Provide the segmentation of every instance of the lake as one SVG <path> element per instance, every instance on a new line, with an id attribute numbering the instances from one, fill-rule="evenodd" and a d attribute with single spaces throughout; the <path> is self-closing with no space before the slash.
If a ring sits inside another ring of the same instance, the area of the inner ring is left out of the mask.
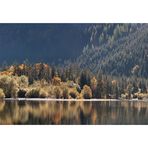
<path id="1" fill-rule="evenodd" d="M 146 101 L 50 101 L 42 101 L 24 100 L 16 101 L 8 100 L 6 101 L 0 101 L 0 124 L 4 125 L 11 124 L 25 124 L 38 125 L 42 124 L 49 125 L 53 124 L 56 125 L 81 125 L 85 124 L 90 125 L 100 125 L 105 124 L 109 125 L 140 124 L 148 124 L 148 102 Z"/>

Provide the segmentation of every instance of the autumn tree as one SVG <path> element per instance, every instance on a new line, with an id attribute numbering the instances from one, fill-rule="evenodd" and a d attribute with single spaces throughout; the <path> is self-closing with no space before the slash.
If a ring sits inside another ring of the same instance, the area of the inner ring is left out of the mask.
<path id="1" fill-rule="evenodd" d="M 28 77 L 24 75 L 22 75 L 18 78 L 18 82 L 19 88 L 27 88 L 29 84 Z"/>
<path id="2" fill-rule="evenodd" d="M 14 78 L 12 78 L 10 82 L 11 98 L 12 97 L 13 98 L 17 98 L 18 96 L 18 95 L 19 87 L 18 89 L 19 86 L 16 79 Z"/>
<path id="3" fill-rule="evenodd" d="M 84 85 L 81 93 L 82 93 L 82 95 L 84 99 L 88 99 L 92 98 L 92 91 L 90 87 L 86 85 Z"/>
<path id="4" fill-rule="evenodd" d="M 52 84 L 55 85 L 60 85 L 61 83 L 61 78 L 57 76 L 54 76 L 52 80 Z"/>
<path id="5" fill-rule="evenodd" d="M 57 99 L 62 98 L 62 92 L 60 88 L 61 87 L 56 86 L 54 89 L 54 92 L 55 96 Z"/>
<path id="6" fill-rule="evenodd" d="M 92 92 L 92 97 L 95 98 L 97 97 L 96 93 L 97 89 L 97 81 L 95 77 L 94 76 L 91 80 L 91 84 L 90 84 Z"/>
<path id="7" fill-rule="evenodd" d="M 0 100 L 5 98 L 5 95 L 3 89 L 0 89 Z"/>

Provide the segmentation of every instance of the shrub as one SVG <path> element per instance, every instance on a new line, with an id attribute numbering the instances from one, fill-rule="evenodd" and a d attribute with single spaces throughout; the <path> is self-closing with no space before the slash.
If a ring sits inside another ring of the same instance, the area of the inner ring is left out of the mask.
<path id="1" fill-rule="evenodd" d="M 48 97 L 48 93 L 42 89 L 38 88 L 33 88 L 31 89 L 27 92 L 25 96 L 28 98 L 47 98 Z"/>
<path id="2" fill-rule="evenodd" d="M 92 98 L 92 92 L 90 87 L 86 85 L 85 84 L 82 90 L 82 94 L 83 98 L 88 99 Z"/>
<path id="3" fill-rule="evenodd" d="M 48 84 L 46 80 L 44 79 L 43 78 L 40 82 L 41 87 L 49 86 L 48 85 Z"/>
<path id="4" fill-rule="evenodd" d="M 97 92 L 96 94 L 97 90 L 97 81 L 95 77 L 94 76 L 91 80 L 91 84 L 90 85 L 92 92 L 92 96 L 95 98 L 97 98 Z"/>
<path id="5" fill-rule="evenodd" d="M 0 99 L 4 99 L 5 97 L 5 95 L 3 89 L 0 89 Z"/>
<path id="6" fill-rule="evenodd" d="M 28 90 L 25 96 L 28 98 L 38 98 L 39 96 L 39 91 L 41 90 L 34 88 L 29 90 Z"/>
<path id="7" fill-rule="evenodd" d="M 28 77 L 23 75 L 18 78 L 18 83 L 20 88 L 24 88 L 28 87 L 29 84 Z"/>
<path id="8" fill-rule="evenodd" d="M 49 97 L 53 97 L 55 93 L 54 92 L 54 87 L 51 85 L 45 88 L 48 93 Z"/>
<path id="9" fill-rule="evenodd" d="M 27 90 L 25 89 L 19 89 L 18 93 L 18 97 L 21 98 L 25 98 L 25 97 Z"/>
<path id="10" fill-rule="evenodd" d="M 10 85 L 11 77 L 6 75 L 2 75 L 4 76 L 0 76 L 0 88 L 3 89 L 5 96 L 5 97 L 10 98 L 11 96 L 11 90 Z"/>
<path id="11" fill-rule="evenodd" d="M 57 86 L 61 84 L 61 78 L 56 76 L 52 79 L 52 84 L 54 85 L 58 85 Z"/>
<path id="12" fill-rule="evenodd" d="M 58 99 L 58 98 L 62 98 L 62 93 L 60 88 L 59 87 L 55 87 L 54 90 L 55 97 Z"/>
<path id="13" fill-rule="evenodd" d="M 47 92 L 45 90 L 41 89 L 40 90 L 39 94 L 40 96 L 38 97 L 43 98 L 47 98 L 49 96 Z"/>
<path id="14" fill-rule="evenodd" d="M 77 99 L 78 94 L 79 93 L 75 90 L 71 90 L 69 94 L 71 97 L 75 99 L 76 97 Z"/>
<path id="15" fill-rule="evenodd" d="M 9 76 L 5 75 L 2 75 L 4 76 L 0 76 L 0 88 L 2 88 L 4 92 L 6 98 L 10 98 L 11 97 L 16 98 L 17 97 L 18 87 L 17 79 L 18 78 Z"/>
<path id="16" fill-rule="evenodd" d="M 11 98 L 12 97 L 13 98 L 17 98 L 18 90 L 19 92 L 17 80 L 13 78 L 12 78 L 10 82 Z"/>
<path id="17" fill-rule="evenodd" d="M 63 91 L 63 97 L 64 99 L 68 99 L 69 97 L 69 93 L 68 88 L 64 88 Z"/>

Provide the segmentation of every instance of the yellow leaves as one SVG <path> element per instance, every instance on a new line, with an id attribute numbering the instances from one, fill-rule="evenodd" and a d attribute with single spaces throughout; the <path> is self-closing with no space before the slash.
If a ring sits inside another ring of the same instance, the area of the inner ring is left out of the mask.
<path id="1" fill-rule="evenodd" d="M 52 79 L 52 84 L 55 85 L 60 85 L 61 83 L 61 78 L 56 76 Z"/>
<path id="2" fill-rule="evenodd" d="M 54 88 L 54 92 L 55 96 L 57 99 L 62 98 L 62 91 L 60 87 L 58 86 Z"/>
<path id="3" fill-rule="evenodd" d="M 48 64 L 41 63 L 37 63 L 34 65 L 37 70 L 40 70 L 41 67 L 44 67 L 46 70 L 50 68 L 49 67 Z"/>
<path id="4" fill-rule="evenodd" d="M 12 72 L 6 71 L 2 71 L 1 73 L 0 71 L 0 76 L 4 75 L 9 76 L 10 76 L 14 73 Z"/>
<path id="5" fill-rule="evenodd" d="M 112 80 L 112 82 L 111 82 L 113 86 L 116 86 L 117 85 L 117 81 L 116 80 Z"/>
<path id="6" fill-rule="evenodd" d="M 28 90 L 26 94 L 26 97 L 29 98 L 47 98 L 48 96 L 48 94 L 44 89 L 40 88 L 33 88 L 29 90 Z"/>
<path id="7" fill-rule="evenodd" d="M 94 76 L 91 80 L 91 86 L 92 88 L 96 88 L 97 84 L 97 81 L 95 77 Z"/>
<path id="8" fill-rule="evenodd" d="M 148 98 L 148 93 L 135 93 L 134 95 L 138 96 L 136 97 L 139 98 Z"/>
<path id="9" fill-rule="evenodd" d="M 7 70 L 8 72 L 12 72 L 13 74 L 14 70 L 14 66 L 10 66 Z"/>
<path id="10" fill-rule="evenodd" d="M 5 95 L 3 89 L 0 88 L 0 99 L 4 99 L 5 97 Z"/>
<path id="11" fill-rule="evenodd" d="M 26 67 L 26 65 L 24 64 L 22 64 L 17 67 L 21 70 L 24 70 Z"/>
<path id="12" fill-rule="evenodd" d="M 84 85 L 84 86 L 81 93 L 82 93 L 83 97 L 83 98 L 88 99 L 92 98 L 92 91 L 90 87 L 86 85 Z"/>

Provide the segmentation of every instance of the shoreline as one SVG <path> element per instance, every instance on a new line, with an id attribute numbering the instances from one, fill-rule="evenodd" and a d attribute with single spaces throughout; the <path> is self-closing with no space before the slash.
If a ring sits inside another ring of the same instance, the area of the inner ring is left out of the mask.
<path id="1" fill-rule="evenodd" d="M 136 99 L 127 100 L 123 99 L 125 100 L 121 99 L 123 100 L 119 99 L 62 99 L 48 98 L 16 98 L 18 99 L 10 98 L 6 98 L 3 100 L 8 101 L 57 101 L 68 102 L 72 101 L 79 102 L 83 101 L 86 102 L 116 102 L 120 101 L 120 102 L 124 101 L 129 102 L 148 102 L 148 99 L 144 100 L 140 100 Z"/>

